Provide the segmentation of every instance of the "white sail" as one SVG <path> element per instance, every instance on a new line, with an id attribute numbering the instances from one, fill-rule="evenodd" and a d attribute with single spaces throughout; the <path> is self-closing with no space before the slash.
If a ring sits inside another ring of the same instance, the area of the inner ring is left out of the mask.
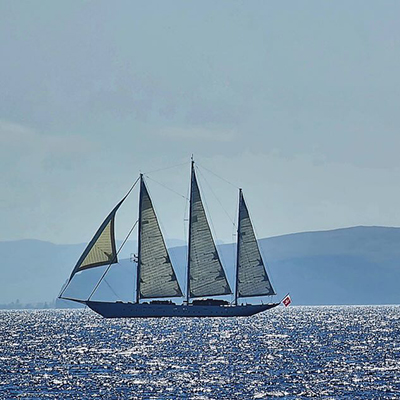
<path id="1" fill-rule="evenodd" d="M 242 194 L 240 191 L 239 210 L 238 248 L 237 277 L 237 297 L 248 297 L 255 296 L 274 295 L 275 293 L 265 269 L 264 263 L 260 252 L 246 205 Z"/>
<path id="2" fill-rule="evenodd" d="M 146 298 L 179 297 L 183 295 L 178 282 L 164 241 L 150 197 L 143 179 L 141 180 L 140 197 L 139 236 L 139 298 Z"/>
<path id="3" fill-rule="evenodd" d="M 200 297 L 231 294 L 232 293 L 219 257 L 211 232 L 201 198 L 199 189 L 196 178 L 194 169 L 192 164 L 191 194 L 190 211 L 189 246 L 189 260 L 188 262 L 189 276 L 188 282 L 189 286 L 189 297 Z"/>
<path id="4" fill-rule="evenodd" d="M 122 203 L 124 199 L 116 205 L 116 206 L 107 217 L 102 224 L 88 245 L 78 261 L 69 279 L 70 281 L 76 273 L 83 270 L 100 266 L 113 264 L 118 262 L 115 241 L 114 226 L 115 214 Z"/>

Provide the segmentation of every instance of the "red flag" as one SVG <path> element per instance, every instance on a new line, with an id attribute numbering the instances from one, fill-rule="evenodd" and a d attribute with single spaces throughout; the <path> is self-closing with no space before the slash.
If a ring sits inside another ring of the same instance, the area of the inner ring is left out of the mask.
<path id="1" fill-rule="evenodd" d="M 289 295 L 287 295 L 282 301 L 282 302 L 286 308 L 287 307 L 291 304 L 291 299 Z"/>

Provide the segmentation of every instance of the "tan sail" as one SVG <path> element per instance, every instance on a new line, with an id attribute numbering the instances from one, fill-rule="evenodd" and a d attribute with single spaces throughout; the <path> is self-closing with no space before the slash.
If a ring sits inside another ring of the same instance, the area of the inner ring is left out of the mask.
<path id="1" fill-rule="evenodd" d="M 238 248 L 237 281 L 237 297 L 248 297 L 255 296 L 274 295 L 275 293 L 266 271 L 254 232 L 254 231 L 242 193 L 240 191 L 239 210 Z"/>
<path id="2" fill-rule="evenodd" d="M 190 211 L 189 254 L 189 260 L 188 264 L 189 274 L 189 297 L 200 297 L 231 294 L 232 293 L 219 257 L 210 229 L 202 202 L 198 185 L 194 169 L 192 164 L 191 194 Z"/>
<path id="3" fill-rule="evenodd" d="M 150 298 L 179 297 L 183 295 L 176 277 L 164 240 L 146 185 L 141 179 L 140 202 L 139 231 L 139 298 Z"/>
<path id="4" fill-rule="evenodd" d="M 115 241 L 114 225 L 115 215 L 123 200 L 111 211 L 111 212 L 104 221 L 88 245 L 78 261 L 70 277 L 70 281 L 77 272 L 91 268 L 112 264 L 118 262 Z"/>

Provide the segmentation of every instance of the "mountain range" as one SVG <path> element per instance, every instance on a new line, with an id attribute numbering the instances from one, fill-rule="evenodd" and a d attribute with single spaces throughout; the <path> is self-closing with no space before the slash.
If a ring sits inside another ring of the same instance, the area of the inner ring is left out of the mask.
<path id="1" fill-rule="evenodd" d="M 398 287 L 400 280 L 400 228 L 359 226 L 355 227 L 324 231 L 296 233 L 258 240 L 279 299 L 289 292 L 295 305 L 352 304 L 400 304 L 400 291 Z M 48 242 L 33 240 L 21 240 L 0 242 L 0 304 L 7 304 L 12 302 L 27 303 L 52 302 L 57 296 L 84 248 L 85 244 L 67 245 L 58 245 Z M 128 242 L 120 256 L 120 263 L 112 267 L 106 280 L 99 288 L 97 296 L 132 300 L 135 280 L 135 264 L 130 259 L 130 253 L 134 253 L 137 247 L 135 242 Z M 78 273 L 75 286 L 71 285 L 70 294 L 88 295 L 104 270 L 102 267 Z M 178 245 L 182 243 L 176 240 L 169 242 L 171 258 L 176 269 L 178 279 L 184 289 L 184 271 L 186 260 L 186 246 Z M 235 244 L 220 244 L 218 248 L 229 279 L 232 285 L 234 274 Z"/>

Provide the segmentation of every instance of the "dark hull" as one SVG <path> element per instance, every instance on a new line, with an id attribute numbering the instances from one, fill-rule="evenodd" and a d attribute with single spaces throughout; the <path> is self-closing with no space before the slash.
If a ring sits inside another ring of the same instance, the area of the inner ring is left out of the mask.
<path id="1" fill-rule="evenodd" d="M 87 301 L 86 303 L 92 310 L 106 318 L 138 318 L 161 317 L 225 317 L 250 316 L 272 308 L 280 304 L 278 303 L 273 303 L 261 305 L 244 305 L 230 306 L 208 305 L 170 305 L 148 304 L 127 303 L 117 302 L 103 302 Z"/>

